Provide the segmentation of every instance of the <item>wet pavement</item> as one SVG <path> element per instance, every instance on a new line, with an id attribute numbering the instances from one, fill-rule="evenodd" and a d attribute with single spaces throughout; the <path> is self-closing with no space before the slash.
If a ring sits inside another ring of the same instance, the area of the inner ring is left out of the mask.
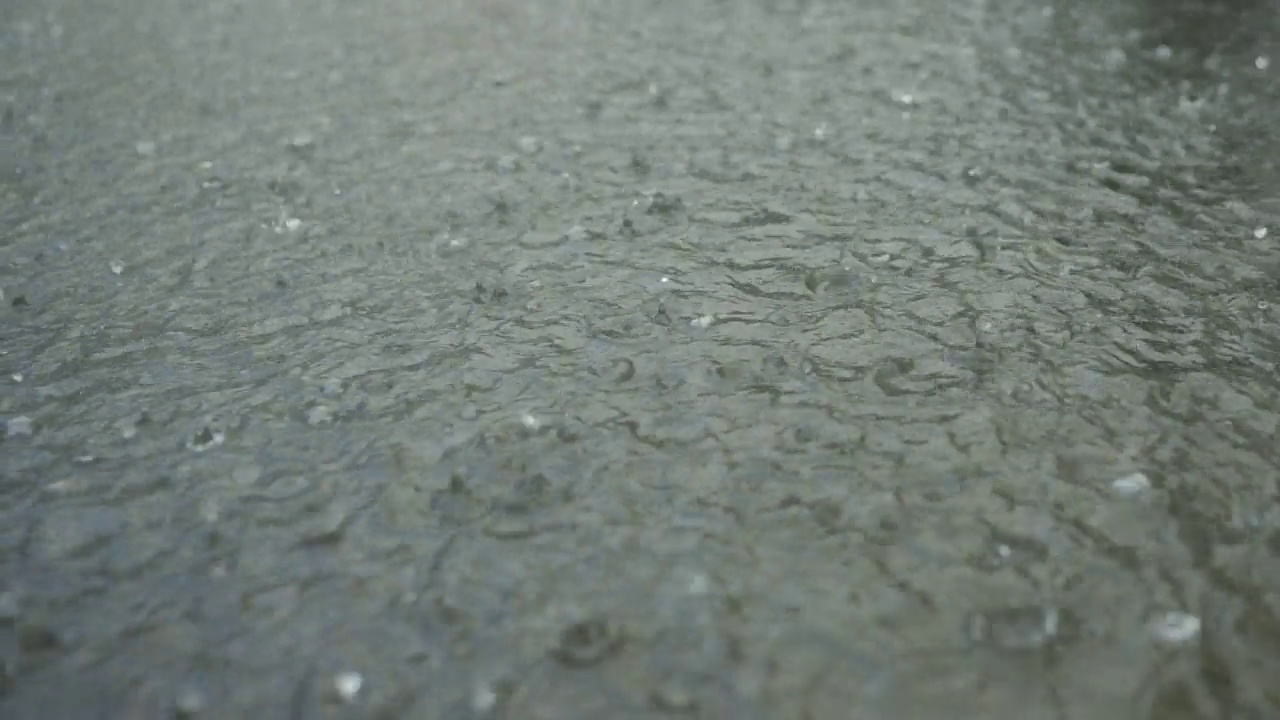
<path id="1" fill-rule="evenodd" d="M 0 718 L 728 718 L 748 720 L 1242 719 L 1280 718 L 1280 405 L 1280 83 L 1280 8 L 1275 2 L 602 0 L 15 1 L 0 16 Z"/>

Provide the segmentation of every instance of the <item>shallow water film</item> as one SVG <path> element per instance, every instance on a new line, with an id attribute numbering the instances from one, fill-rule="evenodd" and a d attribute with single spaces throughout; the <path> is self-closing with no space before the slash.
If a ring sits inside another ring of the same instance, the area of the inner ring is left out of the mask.
<path id="1" fill-rule="evenodd" d="M 1280 717 L 1280 169 L 1280 6 L 1275 1 L 1041 0 L 7 0 L 0 20 L 0 719 L 504 720 L 698 718 L 758 720 L 1273 720 Z"/>

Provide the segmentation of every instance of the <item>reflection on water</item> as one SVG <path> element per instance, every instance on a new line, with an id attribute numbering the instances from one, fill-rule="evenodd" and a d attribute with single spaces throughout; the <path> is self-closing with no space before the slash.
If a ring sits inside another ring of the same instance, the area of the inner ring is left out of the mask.
<path id="1" fill-rule="evenodd" d="M 1058 2 L 432 3 L 171 6 L 139 0 L 128 14 L 19 2 L 0 14 L 0 291 L 0 419 L 0 706 L 6 717 L 433 717 L 1032 718 L 1264 718 L 1279 715 L 1280 510 L 1276 510 L 1280 177 L 1275 168 L 1277 18 L 1270 3 Z"/>

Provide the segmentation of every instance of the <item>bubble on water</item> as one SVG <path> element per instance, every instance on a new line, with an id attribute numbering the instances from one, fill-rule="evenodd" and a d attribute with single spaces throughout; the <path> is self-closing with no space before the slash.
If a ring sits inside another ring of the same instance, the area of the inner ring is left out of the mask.
<path id="1" fill-rule="evenodd" d="M 1253 230 L 1253 235 L 1256 239 L 1261 240 L 1266 238 L 1268 234 L 1268 228 L 1264 226 L 1260 226 Z"/>
<path id="2" fill-rule="evenodd" d="M 122 274 L 124 267 L 123 263 L 119 261 L 112 261 L 109 265 L 110 269 L 113 274 L 118 275 Z"/>
<path id="3" fill-rule="evenodd" d="M 521 424 L 526 428 L 530 430 L 538 430 L 543 424 L 541 420 L 530 412 L 525 412 L 520 417 Z"/>
<path id="4" fill-rule="evenodd" d="M 1171 58 L 1173 53 L 1172 49 L 1167 46 L 1162 44 L 1155 48 L 1154 53 L 1156 58 L 1160 60 L 1167 60 Z"/>
<path id="5" fill-rule="evenodd" d="M 714 317 L 711 315 L 703 315 L 691 321 L 691 326 L 700 329 L 704 329 L 710 326 L 714 321 Z"/>
<path id="6" fill-rule="evenodd" d="M 1270 62 L 1269 58 L 1265 56 L 1258 56 L 1254 62 L 1255 68 L 1263 72 L 1269 68 Z"/>

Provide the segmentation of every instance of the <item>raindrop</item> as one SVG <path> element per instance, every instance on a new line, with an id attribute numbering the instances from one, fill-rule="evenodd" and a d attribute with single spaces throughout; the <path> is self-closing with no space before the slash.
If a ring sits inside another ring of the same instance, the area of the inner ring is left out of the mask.
<path id="1" fill-rule="evenodd" d="M 521 152 L 528 154 L 532 154 L 536 153 L 541 149 L 542 145 L 541 141 L 537 138 L 532 136 L 524 136 L 518 140 L 517 145 Z"/>
<path id="2" fill-rule="evenodd" d="M 650 699 L 659 710 L 674 714 L 689 714 L 696 712 L 698 705 L 694 694 L 683 679 L 675 676 L 664 676 L 651 690 Z"/>
<path id="3" fill-rule="evenodd" d="M 24 416 L 18 416 L 8 420 L 6 424 L 6 437 L 31 436 L 33 433 L 33 426 L 31 418 Z"/>
<path id="4" fill-rule="evenodd" d="M 496 705 L 498 700 L 498 696 L 493 685 L 487 683 L 483 683 L 476 686 L 473 691 L 471 699 L 471 706 L 474 712 L 479 713 L 485 713 L 493 709 Z"/>
<path id="5" fill-rule="evenodd" d="M 1112 489 L 1118 494 L 1124 496 L 1132 496 L 1140 494 L 1150 489 L 1151 484 L 1146 475 L 1140 472 L 1135 473 L 1122 477 L 1113 481 L 1111 485 Z"/>
<path id="6" fill-rule="evenodd" d="M 1170 644 L 1182 644 L 1194 639 L 1199 635 L 1201 624 L 1200 619 L 1193 615 L 1175 611 L 1170 611 L 1153 618 L 1149 625 L 1151 631 L 1157 640 Z"/>
<path id="7" fill-rule="evenodd" d="M 603 618 L 593 618 L 569 625 L 563 630 L 558 645 L 551 650 L 551 656 L 564 665 L 574 667 L 583 667 L 596 664 L 610 657 L 619 651 L 625 643 L 625 637 L 619 624 Z"/>
<path id="8" fill-rule="evenodd" d="M 202 713 L 208 704 L 204 694 L 196 687 L 186 687 L 177 692 L 174 702 L 174 708 L 178 717 L 187 718 L 196 716 Z"/>
<path id="9" fill-rule="evenodd" d="M 711 589 L 711 582 L 707 575 L 700 573 L 694 573 L 690 575 L 687 590 L 692 595 L 699 596 L 706 595 Z"/>
<path id="10" fill-rule="evenodd" d="M 222 445 L 225 439 L 225 434 L 220 431 L 214 431 L 207 427 L 205 427 L 192 438 L 188 443 L 188 447 L 197 452 L 203 452 L 209 449 Z"/>
<path id="11" fill-rule="evenodd" d="M 337 696 L 342 701 L 348 703 L 353 702 L 363 686 L 363 678 L 359 673 L 353 672 L 342 672 L 335 675 L 333 682 L 333 686 Z"/>
<path id="12" fill-rule="evenodd" d="M 293 152 L 304 155 L 310 153 L 315 148 L 315 138 L 309 133 L 303 132 L 296 135 L 286 143 L 286 147 Z"/>
<path id="13" fill-rule="evenodd" d="M 10 590 L 0 592 L 0 622 L 4 622 L 11 623 L 18 619 L 21 613 L 21 599 L 17 592 Z"/>
<path id="14" fill-rule="evenodd" d="M 1059 611 L 1055 607 L 1032 606 L 1006 608 L 970 615 L 966 628 L 970 639 L 974 642 L 1006 650 L 1028 650 L 1044 647 L 1058 637 L 1060 617 Z"/>

